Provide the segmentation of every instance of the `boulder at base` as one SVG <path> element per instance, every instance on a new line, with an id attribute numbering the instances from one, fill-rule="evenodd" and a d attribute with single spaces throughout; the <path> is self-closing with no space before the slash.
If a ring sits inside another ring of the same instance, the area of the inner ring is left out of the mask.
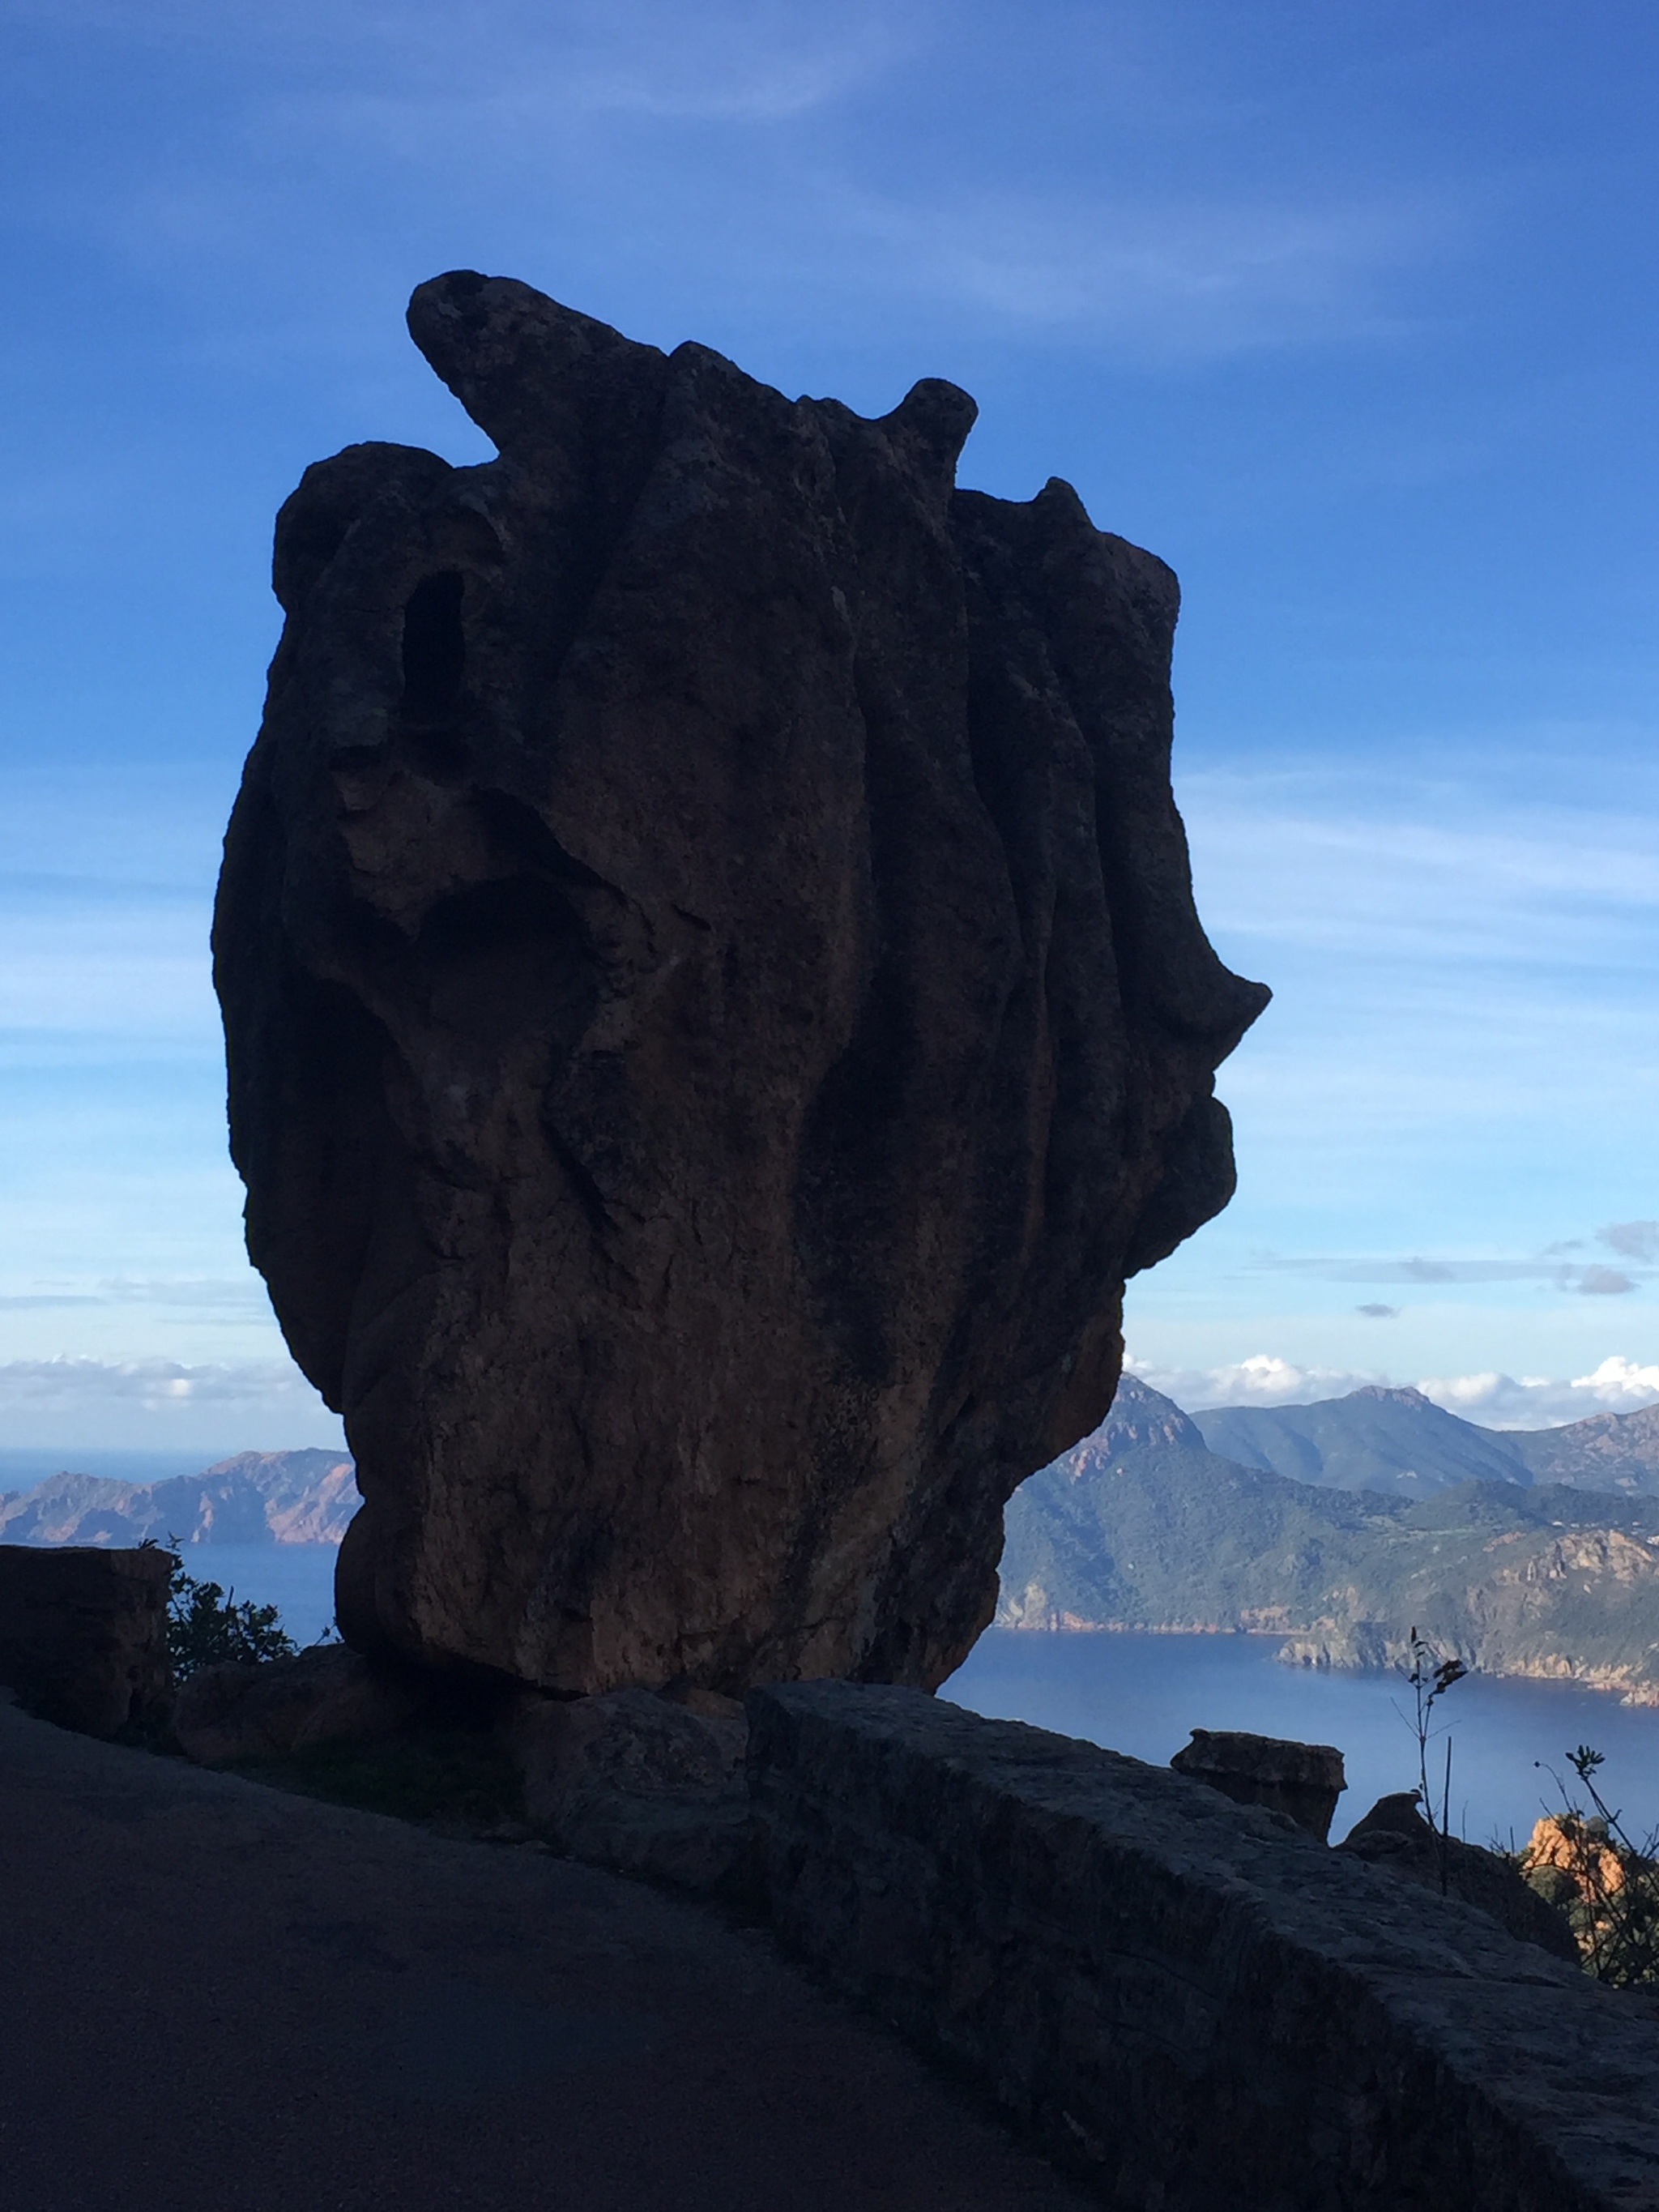
<path id="1" fill-rule="evenodd" d="M 180 1747 L 193 1761 L 210 1765 L 278 1758 L 328 1743 L 370 1743 L 395 1735 L 430 1717 L 435 1689 L 429 1678 L 412 1669 L 371 1661 L 338 1644 L 313 1646 L 286 1657 L 257 1662 L 227 1662 L 198 1668 L 179 1687 L 173 1716 L 173 1731 Z"/>
<path id="2" fill-rule="evenodd" d="M 460 272 L 422 286 L 409 314 L 416 342 L 500 452 L 459 469 L 424 450 L 363 444 L 312 468 L 279 517 L 274 580 L 288 618 L 227 845 L 214 936 L 250 1248 L 300 1364 L 344 1419 L 365 1503 L 343 1541 L 337 1617 L 349 1643 L 574 1693 L 830 1674 L 937 1685 L 991 1617 L 1007 1494 L 1103 1418 L 1119 1372 L 1121 1287 L 1224 1205 L 1233 1186 L 1230 1128 L 1212 1075 L 1267 997 L 1221 966 L 1200 928 L 1169 771 L 1176 580 L 1162 562 L 1096 527 L 1061 481 L 1023 505 L 954 489 L 973 402 L 930 380 L 878 421 L 827 400 L 790 401 L 696 343 L 665 356 L 511 281 Z"/>

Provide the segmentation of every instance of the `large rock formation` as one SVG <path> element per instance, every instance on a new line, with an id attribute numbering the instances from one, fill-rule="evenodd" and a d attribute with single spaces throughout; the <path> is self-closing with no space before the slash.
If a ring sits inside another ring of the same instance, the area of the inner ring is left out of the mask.
<path id="1" fill-rule="evenodd" d="M 227 846 L 215 945 L 228 1041 L 233 1152 L 249 1187 L 248 1239 L 296 1358 L 346 1420 L 365 1501 L 339 1565 L 339 1620 L 350 1641 L 574 1691 L 834 1674 L 936 1684 L 991 1616 L 1006 1496 L 1104 1415 L 1119 1370 L 1121 1286 L 1224 1204 L 1233 1185 L 1229 1127 L 1212 1076 L 1267 996 L 1220 966 L 1199 927 L 1168 771 L 1176 580 L 1158 560 L 1096 528 L 1063 483 L 1019 505 L 952 489 L 972 402 L 931 380 L 877 422 L 829 401 L 788 401 L 697 344 L 664 356 L 512 282 L 457 273 L 415 294 L 410 330 L 501 455 L 462 469 L 418 449 L 365 444 L 311 469 L 279 518 L 274 582 L 289 618 Z"/>

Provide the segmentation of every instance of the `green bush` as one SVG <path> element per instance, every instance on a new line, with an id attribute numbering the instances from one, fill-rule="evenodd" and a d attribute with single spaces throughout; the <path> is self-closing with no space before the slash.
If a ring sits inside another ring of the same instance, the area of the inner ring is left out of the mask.
<path id="1" fill-rule="evenodd" d="M 1595 1778 L 1605 1755 L 1583 1744 L 1565 1756 L 1582 1788 L 1577 1791 L 1548 1767 L 1563 1802 L 1561 1810 L 1540 1820 L 1518 1863 L 1524 1876 L 1538 1892 L 1565 1912 L 1578 1943 L 1585 1970 L 1597 1978 L 1620 1987 L 1651 1986 L 1659 1980 L 1659 1838 L 1650 1835 L 1638 1845 L 1624 1827 L 1620 1813 L 1606 1802 Z"/>
<path id="2" fill-rule="evenodd" d="M 252 1663 L 292 1656 L 298 1647 L 283 1628 L 277 1607 L 236 1601 L 234 1589 L 191 1577 L 179 1562 L 170 1577 L 167 1641 L 175 1680 L 183 1681 L 200 1668 L 227 1662 Z"/>

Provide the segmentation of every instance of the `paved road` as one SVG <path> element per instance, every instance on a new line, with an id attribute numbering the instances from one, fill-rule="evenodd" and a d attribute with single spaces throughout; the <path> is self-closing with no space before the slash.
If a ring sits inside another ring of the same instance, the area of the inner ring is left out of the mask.
<path id="1" fill-rule="evenodd" d="M 1080 2212 L 1082 2198 L 910 2054 L 793 1973 L 762 1939 L 637 1886 L 527 1850 L 447 1842 L 392 1820 L 322 1805 L 60 1732 L 0 1705 L 0 2204 L 6 2212 Z"/>

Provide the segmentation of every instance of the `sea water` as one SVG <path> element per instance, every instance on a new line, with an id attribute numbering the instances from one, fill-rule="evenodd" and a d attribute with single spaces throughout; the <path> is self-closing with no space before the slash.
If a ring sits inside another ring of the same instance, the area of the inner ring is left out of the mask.
<path id="1" fill-rule="evenodd" d="M 284 1630 L 301 1646 L 321 1641 L 332 1625 L 334 1614 L 334 1568 L 339 1554 L 337 1544 L 205 1543 L 182 1546 L 179 1554 L 186 1572 L 198 1581 L 216 1583 L 238 1604 L 246 1601 L 277 1607 Z"/>
<path id="2" fill-rule="evenodd" d="M 1018 1719 L 1162 1765 L 1187 1742 L 1193 1728 L 1241 1730 L 1335 1746 L 1343 1752 L 1347 1781 L 1331 1832 L 1338 1839 L 1382 1795 L 1417 1786 L 1418 1757 L 1410 1684 L 1396 1674 L 1318 1671 L 1278 1662 L 1279 1638 L 1226 1635 L 989 1631 L 939 1694 L 988 1717 Z M 1561 1799 L 1549 1768 L 1577 1788 L 1565 1755 L 1582 1743 L 1607 1754 L 1597 1782 L 1639 1844 L 1659 1825 L 1659 1708 L 1623 1706 L 1614 1696 L 1564 1685 L 1472 1675 L 1455 1684 L 1434 1707 L 1428 1764 L 1437 1811 L 1448 1740 L 1452 1750 L 1449 1815 L 1454 1832 L 1480 1844 L 1524 1842 L 1541 1811 L 1559 1809 Z"/>

